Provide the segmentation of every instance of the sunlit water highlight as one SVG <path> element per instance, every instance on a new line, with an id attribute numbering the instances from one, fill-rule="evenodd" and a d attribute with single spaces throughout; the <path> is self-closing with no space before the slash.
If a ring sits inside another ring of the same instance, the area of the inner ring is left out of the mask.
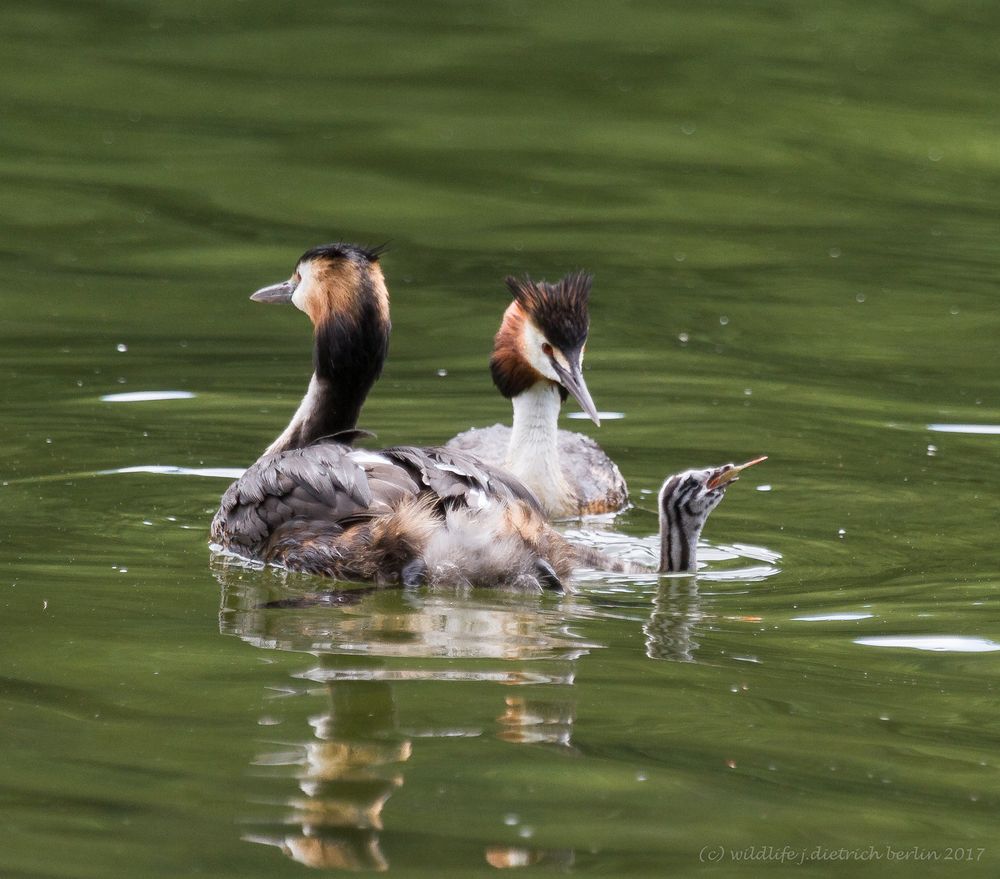
<path id="1" fill-rule="evenodd" d="M 936 432 L 978 435 L 1000 435 L 1000 425 L 976 424 L 930 424 L 927 429 Z"/>
<path id="2" fill-rule="evenodd" d="M 100 399 L 104 402 L 114 402 L 118 403 L 163 401 L 172 400 L 191 399 L 195 397 L 194 393 L 186 391 L 138 391 L 136 392 L 126 392 L 103 395 Z"/>
<path id="3" fill-rule="evenodd" d="M 1000 644 L 988 639 L 949 635 L 914 635 L 912 636 L 874 636 L 855 639 L 855 643 L 866 646 L 908 649 L 939 652 L 970 653 L 992 652 L 1000 649 Z"/>

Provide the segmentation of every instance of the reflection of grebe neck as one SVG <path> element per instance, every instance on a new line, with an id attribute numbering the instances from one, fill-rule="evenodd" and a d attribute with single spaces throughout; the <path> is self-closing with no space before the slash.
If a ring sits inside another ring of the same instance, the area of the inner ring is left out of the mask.
<path id="1" fill-rule="evenodd" d="M 570 515 L 576 511 L 576 500 L 561 471 L 558 448 L 558 419 L 561 403 L 558 385 L 542 379 L 512 398 L 513 410 L 513 424 L 505 464 L 507 469 L 532 488 L 545 510 L 555 515 Z"/>

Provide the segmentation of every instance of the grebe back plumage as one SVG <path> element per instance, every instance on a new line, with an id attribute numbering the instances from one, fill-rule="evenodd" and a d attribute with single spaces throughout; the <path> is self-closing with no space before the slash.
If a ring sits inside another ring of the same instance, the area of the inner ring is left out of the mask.
<path id="1" fill-rule="evenodd" d="M 567 275 L 556 284 L 509 277 L 505 281 L 513 297 L 496 335 L 490 365 L 493 380 L 500 393 L 512 401 L 514 413 L 512 428 L 502 425 L 468 430 L 449 440 L 448 447 L 466 451 L 491 464 L 504 467 L 523 481 L 538 497 L 547 516 L 570 516 L 617 511 L 628 504 L 627 488 L 618 468 L 590 436 L 557 428 L 560 405 L 570 393 L 596 424 L 601 422 L 582 374 L 582 360 L 589 330 L 588 300 L 593 278 L 583 271 Z"/>

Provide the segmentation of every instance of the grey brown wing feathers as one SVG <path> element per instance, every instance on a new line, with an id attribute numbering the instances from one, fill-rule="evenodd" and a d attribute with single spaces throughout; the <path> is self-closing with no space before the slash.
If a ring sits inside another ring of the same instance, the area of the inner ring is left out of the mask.
<path id="1" fill-rule="evenodd" d="M 534 494 L 519 480 L 511 474 L 483 462 L 472 456 L 452 448 L 440 447 L 422 448 L 402 446 L 383 450 L 383 454 L 409 469 L 423 486 L 451 505 L 480 506 L 480 499 L 497 498 L 507 503 L 520 501 L 541 512 L 540 504 Z"/>
<path id="2" fill-rule="evenodd" d="M 380 506 L 365 468 L 354 460 L 348 447 L 330 443 L 263 456 L 226 491 L 212 525 L 212 538 L 218 543 L 241 554 L 258 555 L 275 529 L 293 519 L 335 523 L 364 511 L 376 511 Z M 375 475 L 375 486 L 391 481 L 384 472 Z"/>

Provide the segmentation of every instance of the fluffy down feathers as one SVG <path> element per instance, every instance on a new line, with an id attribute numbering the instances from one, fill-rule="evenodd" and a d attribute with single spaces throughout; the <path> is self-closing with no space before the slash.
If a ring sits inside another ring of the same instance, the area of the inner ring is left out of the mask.
<path id="1" fill-rule="evenodd" d="M 575 556 L 572 547 L 546 524 L 534 496 L 515 478 L 458 450 L 403 447 L 371 452 L 333 443 L 320 444 L 261 457 L 225 494 L 212 526 L 212 539 L 228 551 L 294 569 L 340 579 L 388 585 L 410 582 L 532 590 L 559 585 L 571 572 Z"/>

